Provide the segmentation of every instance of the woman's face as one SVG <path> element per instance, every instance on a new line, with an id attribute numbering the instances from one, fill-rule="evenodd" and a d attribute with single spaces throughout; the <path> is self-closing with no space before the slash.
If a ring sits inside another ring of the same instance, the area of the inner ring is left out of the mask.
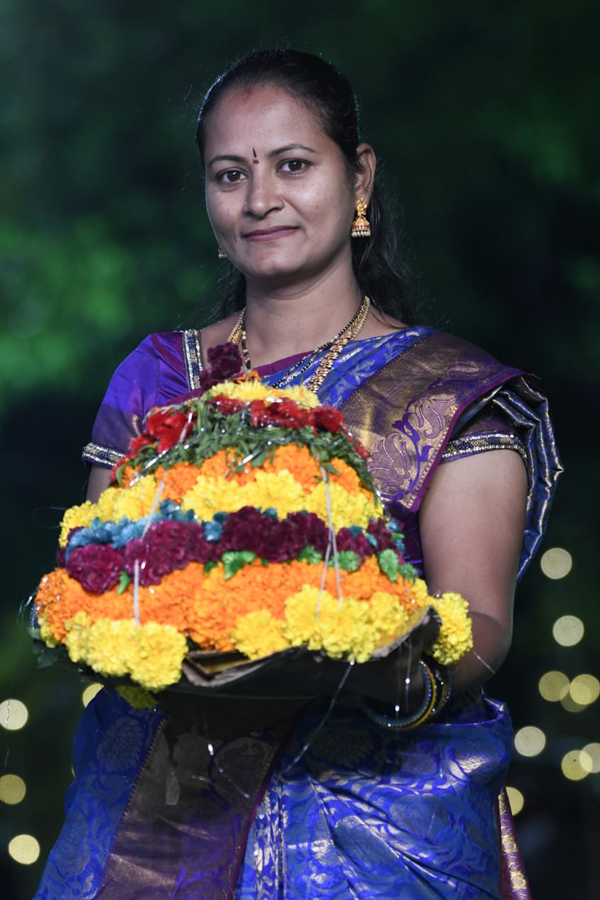
<path id="1" fill-rule="evenodd" d="M 206 200 L 209 217 L 218 243 L 232 263 L 251 281 L 284 285 L 315 282 L 338 266 L 351 266 L 350 233 L 357 195 L 361 193 L 359 180 L 351 177 L 339 146 L 325 134 L 309 109 L 281 88 L 263 86 L 250 89 L 229 91 L 208 116 L 205 127 Z"/>

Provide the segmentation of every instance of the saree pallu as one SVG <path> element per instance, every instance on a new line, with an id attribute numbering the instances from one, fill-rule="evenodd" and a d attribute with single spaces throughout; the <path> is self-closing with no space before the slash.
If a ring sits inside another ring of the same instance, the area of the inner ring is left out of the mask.
<path id="1" fill-rule="evenodd" d="M 35 900 L 74 898 L 113 900 L 267 900 L 396 900 L 399 895 L 421 900 L 529 897 L 505 809 L 498 820 L 497 803 L 512 747 L 510 720 L 503 705 L 480 697 L 457 696 L 441 720 L 404 734 L 390 734 L 365 717 L 356 698 L 342 696 L 328 717 L 321 703 L 276 703 L 226 698 L 167 700 L 171 715 L 132 709 L 113 692 L 103 691 L 86 710 L 75 742 L 75 781 L 68 793 L 65 826 L 50 857 Z M 321 402 L 342 407 L 351 430 L 372 452 L 371 470 L 380 494 L 408 531 L 413 558 L 419 562 L 418 508 L 437 466 L 446 460 L 497 447 L 517 449 L 527 458 L 529 483 L 527 522 L 520 571 L 527 565 L 540 540 L 559 467 L 545 400 L 532 382 L 471 345 L 430 329 L 417 328 L 348 345 L 319 392 Z M 116 372 L 84 458 L 111 464 L 111 454 L 120 455 L 148 407 L 196 389 L 201 356 L 196 332 L 153 337 L 149 354 L 141 348 Z M 285 373 L 285 365 L 263 372 L 265 380 L 276 383 Z M 508 855 L 497 852 L 501 833 Z"/>

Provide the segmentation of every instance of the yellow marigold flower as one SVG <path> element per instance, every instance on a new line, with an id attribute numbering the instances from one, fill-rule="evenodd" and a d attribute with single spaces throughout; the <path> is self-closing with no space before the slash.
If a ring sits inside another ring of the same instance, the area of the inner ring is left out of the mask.
<path id="1" fill-rule="evenodd" d="M 89 633 L 92 621 L 89 615 L 83 611 L 78 611 L 70 621 L 66 622 L 66 635 L 65 642 L 69 656 L 72 662 L 76 663 L 81 662 L 87 662 L 87 656 Z"/>
<path id="2" fill-rule="evenodd" d="M 369 606 L 369 621 L 376 630 L 378 645 L 385 646 L 401 635 L 408 627 L 410 617 L 405 608 L 399 603 L 398 596 L 385 592 L 379 591 L 374 593 Z"/>
<path id="3" fill-rule="evenodd" d="M 288 388 L 284 390 L 271 387 L 258 380 L 251 379 L 246 381 L 238 382 L 225 382 L 217 385 L 210 389 L 204 396 L 215 396 L 219 395 L 233 398 L 248 402 L 259 399 L 267 401 L 282 398 L 292 399 L 304 408 L 310 408 L 318 406 L 320 402 L 316 394 L 302 386 Z"/>
<path id="4" fill-rule="evenodd" d="M 282 519 L 289 512 L 304 508 L 306 496 L 302 488 L 289 471 L 285 470 L 275 473 L 267 473 L 257 468 L 255 480 L 242 485 L 233 480 L 200 476 L 192 490 L 184 495 L 181 506 L 184 511 L 194 510 L 198 519 L 210 520 L 216 512 L 235 512 L 246 505 L 265 508 L 275 507 Z"/>
<path id="5" fill-rule="evenodd" d="M 149 691 L 159 691 L 179 681 L 181 677 L 183 661 L 187 652 L 187 640 L 172 626 L 150 622 L 137 628 L 131 654 L 129 658 L 130 673 L 133 680 Z"/>
<path id="6" fill-rule="evenodd" d="M 138 627 L 133 619 L 112 620 L 108 619 L 98 619 L 89 630 L 84 660 L 92 669 L 106 676 L 120 677 L 130 673 L 130 659 Z"/>
<path id="7" fill-rule="evenodd" d="M 88 527 L 93 520 L 96 514 L 96 506 L 89 501 L 80 505 L 69 508 L 64 514 L 61 525 L 61 531 L 59 539 L 59 545 L 64 548 L 67 543 L 67 537 L 72 528 L 79 527 Z"/>
<path id="8" fill-rule="evenodd" d="M 463 657 L 473 647 L 472 628 L 472 622 L 468 615 L 468 602 L 458 593 L 445 593 L 439 598 L 431 598 L 431 602 L 440 616 L 442 623 L 437 639 L 428 650 L 442 665 L 451 665 Z"/>
<path id="9" fill-rule="evenodd" d="M 142 688 L 132 685 L 122 685 L 117 688 L 117 693 L 124 699 L 135 709 L 155 708 L 157 704 L 155 696 Z"/>
<path id="10" fill-rule="evenodd" d="M 295 593 L 288 598 L 285 605 L 285 618 L 284 633 L 291 646 L 301 646 L 309 643 L 316 631 L 316 620 L 317 610 L 322 594 L 318 587 L 304 585 L 301 590 Z"/>
<path id="11" fill-rule="evenodd" d="M 133 485 L 124 490 L 116 486 L 111 486 L 102 493 L 95 507 L 98 518 L 102 521 L 109 521 L 118 522 L 124 517 L 135 520 L 149 514 L 156 496 L 157 484 L 154 475 L 148 475 L 141 478 Z"/>
<path id="12" fill-rule="evenodd" d="M 323 649 L 331 658 L 346 658 L 360 663 L 368 660 L 377 646 L 377 631 L 369 621 L 368 604 L 349 597 L 343 599 L 342 604 L 330 594 L 323 593 L 317 620 L 316 634 L 309 643 L 309 649 Z"/>
<path id="13" fill-rule="evenodd" d="M 262 658 L 290 647 L 283 634 L 283 623 L 275 618 L 266 610 L 257 610 L 240 617 L 237 622 L 232 635 L 232 639 L 237 649 L 250 659 Z"/>
<path id="14" fill-rule="evenodd" d="M 429 594 L 427 586 L 424 580 L 417 577 L 411 585 L 411 592 L 420 606 L 424 607 L 433 604 L 433 599 Z"/>
<path id="15" fill-rule="evenodd" d="M 60 642 L 55 637 L 46 620 L 46 616 L 43 614 L 39 616 L 38 623 L 41 637 L 48 647 L 52 648 L 58 646 Z"/>
<path id="16" fill-rule="evenodd" d="M 336 531 L 343 527 L 354 525 L 366 527 L 370 518 L 377 518 L 380 514 L 381 508 L 375 496 L 371 496 L 364 492 L 353 494 L 346 491 L 344 487 L 330 480 L 329 489 L 333 523 Z M 328 521 L 327 511 L 326 488 L 325 482 L 321 482 L 305 498 L 304 507 L 306 511 L 315 513 L 326 522 Z"/>

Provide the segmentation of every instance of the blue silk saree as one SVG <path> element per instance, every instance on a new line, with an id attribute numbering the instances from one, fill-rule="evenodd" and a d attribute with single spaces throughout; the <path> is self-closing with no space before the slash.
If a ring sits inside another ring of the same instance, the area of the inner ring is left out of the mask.
<path id="1" fill-rule="evenodd" d="M 49 859 L 35 900 L 142 900 L 398 900 L 467 900 L 529 897 L 506 807 L 497 807 L 512 747 L 511 723 L 504 705 L 481 696 L 458 695 L 437 721 L 408 732 L 390 733 L 363 715 L 359 698 L 342 694 L 328 715 L 326 701 L 167 696 L 161 710 L 134 710 L 113 691 L 103 690 L 85 710 L 74 744 L 75 779 L 67 794 L 65 824 Z M 529 480 L 528 514 L 520 571 L 524 570 L 541 538 L 556 477 L 560 473 L 546 402 L 533 381 L 467 343 L 425 327 L 349 343 L 319 390 L 320 401 L 343 409 L 349 427 L 372 453 L 370 467 L 381 497 L 405 528 L 408 557 L 419 566 L 418 508 L 437 466 L 464 455 L 509 447 L 526 460 Z M 123 454 L 147 411 L 197 389 L 201 362 L 199 334 L 192 332 L 152 335 L 116 370 L 83 457 L 91 463 L 110 466 Z M 270 384 L 279 382 L 294 358 L 264 368 L 261 374 Z"/>

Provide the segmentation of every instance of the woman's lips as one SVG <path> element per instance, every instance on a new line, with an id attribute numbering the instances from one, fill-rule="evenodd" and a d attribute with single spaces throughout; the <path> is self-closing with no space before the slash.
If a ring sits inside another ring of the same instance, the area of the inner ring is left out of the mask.
<path id="1" fill-rule="evenodd" d="M 256 229 L 244 235 L 244 239 L 253 242 L 263 242 L 276 240 L 294 234 L 298 229 L 294 227 L 282 226 L 275 226 L 275 227 L 263 229 Z"/>

